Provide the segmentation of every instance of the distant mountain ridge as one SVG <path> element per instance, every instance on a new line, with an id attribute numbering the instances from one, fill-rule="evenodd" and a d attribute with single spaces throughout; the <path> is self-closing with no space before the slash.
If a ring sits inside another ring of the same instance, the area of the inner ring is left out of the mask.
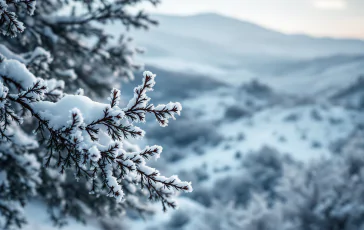
<path id="1" fill-rule="evenodd" d="M 135 32 L 136 40 L 147 47 L 158 47 L 167 51 L 173 48 L 180 50 L 180 47 L 171 47 L 168 45 L 180 45 L 186 48 L 194 48 L 194 43 L 199 45 L 201 50 L 210 49 L 213 54 L 216 50 L 236 56 L 258 56 L 263 55 L 284 58 L 314 58 L 341 54 L 352 55 L 364 53 L 364 41 L 352 39 L 317 38 L 304 35 L 289 35 L 262 27 L 252 23 L 216 14 L 207 13 L 188 16 L 154 15 L 154 18 L 158 20 L 160 24 L 157 28 L 153 28 L 147 32 L 148 36 L 143 33 Z M 149 36 L 164 42 L 153 41 L 149 39 Z M 212 45 L 216 49 L 211 49 Z M 176 36 L 180 38 L 175 40 Z"/>
<path id="2" fill-rule="evenodd" d="M 137 45 L 146 48 L 146 53 L 141 57 L 142 61 L 148 65 L 176 72 L 192 72 L 198 75 L 203 75 L 215 78 L 232 85 L 237 85 L 255 78 L 264 79 L 275 86 L 294 91 L 304 88 L 312 89 L 316 92 L 322 91 L 327 86 L 339 85 L 346 79 L 353 79 L 364 73 L 360 66 L 364 66 L 364 41 L 352 39 L 318 38 L 305 35 L 289 35 L 266 28 L 253 23 L 211 13 L 207 13 L 188 16 L 158 15 L 152 16 L 161 24 L 146 31 L 130 31 Z M 118 33 L 120 26 L 111 24 L 108 28 L 112 33 Z"/>

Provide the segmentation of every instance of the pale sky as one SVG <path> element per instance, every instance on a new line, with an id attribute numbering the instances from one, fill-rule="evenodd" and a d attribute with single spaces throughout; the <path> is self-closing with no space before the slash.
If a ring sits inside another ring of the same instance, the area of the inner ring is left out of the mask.
<path id="1" fill-rule="evenodd" d="M 317 36 L 324 36 L 354 38 L 359 38 L 364 39 L 364 0 L 162 0 L 162 2 L 157 8 L 147 7 L 147 10 L 154 13 L 186 15 L 204 12 L 212 12 L 221 14 L 252 22 L 286 33 L 302 33 Z"/>

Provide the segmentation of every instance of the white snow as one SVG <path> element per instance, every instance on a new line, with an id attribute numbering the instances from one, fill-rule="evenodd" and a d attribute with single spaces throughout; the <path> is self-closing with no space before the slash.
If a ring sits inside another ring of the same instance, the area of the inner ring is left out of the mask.
<path id="1" fill-rule="evenodd" d="M 10 59 L 12 60 L 6 60 L 0 63 L 0 75 L 9 77 L 20 84 L 24 89 L 28 89 L 27 88 L 32 86 L 37 80 L 37 79 L 33 74 L 29 72 L 24 64 L 19 62 L 19 61 Z"/>
<path id="2" fill-rule="evenodd" d="M 89 123 L 103 117 L 103 111 L 110 106 L 109 105 L 93 101 L 89 98 L 85 96 L 77 95 L 66 95 L 56 103 L 47 101 L 42 101 L 32 104 L 32 106 L 35 110 L 39 112 L 42 117 L 50 121 L 50 125 L 56 129 L 63 127 L 63 125 L 67 123 L 69 118 L 69 112 L 75 108 L 77 108 L 81 113 L 83 117 L 84 122 Z"/>

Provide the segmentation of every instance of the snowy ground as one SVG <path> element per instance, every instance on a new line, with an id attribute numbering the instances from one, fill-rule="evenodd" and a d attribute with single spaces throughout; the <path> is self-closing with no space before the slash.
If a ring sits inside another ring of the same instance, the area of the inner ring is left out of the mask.
<path id="1" fill-rule="evenodd" d="M 330 156 L 336 143 L 348 137 L 362 121 L 361 113 L 356 110 L 350 110 L 342 106 L 318 101 L 303 102 L 299 99 L 272 104 L 256 98 L 254 103 L 260 105 L 257 111 L 252 110 L 246 115 L 239 115 L 233 119 L 226 118 L 226 110 L 230 107 L 244 107 L 245 103 L 244 99 L 237 95 L 242 93 L 242 89 L 223 88 L 203 94 L 197 98 L 191 98 L 184 101 L 184 111 L 198 115 L 193 122 L 211 124 L 222 138 L 219 142 L 212 145 L 200 146 L 198 154 L 193 148 L 185 147 L 185 158 L 174 163 L 172 167 L 166 170 L 175 173 L 186 170 L 205 168 L 210 180 L 203 183 L 214 183 L 221 173 L 226 174 L 225 168 L 231 168 L 230 173 L 234 173 L 234 168 L 238 168 L 242 162 L 236 160 L 236 154 L 244 154 L 257 151 L 266 146 L 277 150 L 281 153 L 291 155 L 294 159 L 305 162 L 324 157 Z M 169 146 L 165 146 L 165 154 L 168 154 Z M 253 100 L 251 94 L 249 99 Z M 248 111 L 248 107 L 244 108 Z"/>

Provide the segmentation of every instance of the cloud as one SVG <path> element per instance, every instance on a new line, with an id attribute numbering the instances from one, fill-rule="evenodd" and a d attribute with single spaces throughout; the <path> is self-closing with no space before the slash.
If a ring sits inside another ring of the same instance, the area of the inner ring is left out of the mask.
<path id="1" fill-rule="evenodd" d="M 314 2 L 313 3 L 316 8 L 323 9 L 337 10 L 341 10 L 346 8 L 347 4 L 346 0 L 314 0 Z"/>

